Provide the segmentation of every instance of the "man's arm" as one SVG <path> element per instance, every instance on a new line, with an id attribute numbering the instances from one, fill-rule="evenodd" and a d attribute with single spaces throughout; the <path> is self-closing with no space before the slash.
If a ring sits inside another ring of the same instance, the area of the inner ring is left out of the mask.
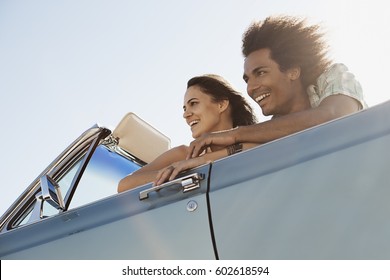
<path id="1" fill-rule="evenodd" d="M 227 146 L 236 143 L 248 142 L 262 144 L 294 133 L 334 119 L 359 111 L 360 103 L 355 98 L 340 94 L 327 97 L 322 101 L 318 107 L 282 116 L 260 123 L 254 125 L 244 126 L 226 132 L 216 133 L 211 133 L 203 136 L 191 142 L 187 158 L 196 157 L 206 148 L 213 145 L 218 146 Z"/>

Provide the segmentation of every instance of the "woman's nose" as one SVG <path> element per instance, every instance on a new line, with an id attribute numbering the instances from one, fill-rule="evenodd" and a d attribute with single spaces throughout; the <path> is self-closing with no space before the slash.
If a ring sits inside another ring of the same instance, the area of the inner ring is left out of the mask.
<path id="1" fill-rule="evenodd" d="M 185 118 L 185 119 L 189 117 L 190 115 L 191 117 L 191 114 L 189 110 L 185 110 L 183 113 L 183 118 Z"/>

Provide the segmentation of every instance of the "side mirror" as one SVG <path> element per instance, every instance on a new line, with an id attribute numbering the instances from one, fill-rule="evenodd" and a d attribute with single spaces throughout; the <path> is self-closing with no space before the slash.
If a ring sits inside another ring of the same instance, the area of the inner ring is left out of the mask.
<path id="1" fill-rule="evenodd" d="M 60 189 L 59 185 L 50 177 L 46 174 L 40 178 L 41 192 L 42 196 L 42 200 L 47 202 L 57 209 L 65 210 L 65 205 Z"/>
<path id="2" fill-rule="evenodd" d="M 28 223 L 39 220 L 44 218 L 43 213 L 43 208 L 44 202 L 47 202 L 55 208 L 59 210 L 65 210 L 65 204 L 61 194 L 60 188 L 58 184 L 50 177 L 47 175 L 45 175 L 40 178 L 40 182 L 41 190 L 40 192 L 36 194 L 35 199 L 36 197 L 36 202 L 31 215 L 29 219 Z"/>

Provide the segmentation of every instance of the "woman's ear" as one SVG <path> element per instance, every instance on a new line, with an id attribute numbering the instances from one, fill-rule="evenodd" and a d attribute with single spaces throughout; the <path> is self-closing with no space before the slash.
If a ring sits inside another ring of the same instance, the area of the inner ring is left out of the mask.
<path id="1" fill-rule="evenodd" d="M 293 67 L 289 69 L 288 70 L 288 76 L 290 79 L 291 80 L 296 80 L 300 77 L 301 69 L 300 67 Z"/>
<path id="2" fill-rule="evenodd" d="M 226 111 L 229 106 L 229 100 L 222 100 L 218 102 L 219 110 L 220 113 L 224 112 L 225 111 Z"/>

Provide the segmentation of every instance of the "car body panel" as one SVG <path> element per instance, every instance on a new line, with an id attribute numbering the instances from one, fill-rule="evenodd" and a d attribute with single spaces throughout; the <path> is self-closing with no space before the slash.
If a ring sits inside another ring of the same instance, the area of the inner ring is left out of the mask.
<path id="1" fill-rule="evenodd" d="M 390 213 L 390 178 L 388 170 L 390 163 L 390 131 L 389 127 L 390 117 L 389 103 L 382 106 L 341 119 L 265 145 L 261 147 L 235 155 L 235 160 L 217 162 L 213 166 L 210 178 L 210 205 L 219 258 L 225 259 L 390 259 L 390 223 L 387 218 Z"/>
<path id="2" fill-rule="evenodd" d="M 292 259 L 390 259 L 390 222 L 387 218 L 390 214 L 390 171 L 390 101 L 359 112 L 300 132 L 182 173 L 178 181 L 165 183 L 159 190 L 149 184 L 118 194 L 112 193 L 117 181 L 128 172 L 143 164 L 133 154 L 125 155 L 116 146 L 116 141 L 106 131 L 96 149 L 91 148 L 103 131 L 90 134 L 84 138 L 86 144 L 62 156 L 60 161 L 52 163 L 42 174 L 56 180 L 62 189 L 66 189 L 62 181 L 67 181 L 70 189 L 78 182 L 72 201 L 67 208 L 37 219 L 27 219 L 25 224 L 16 224 L 18 215 L 35 199 L 39 201 L 40 185 L 34 181 L 2 217 L 0 227 L 0 259 Z M 92 153 L 80 180 L 70 179 L 78 174 L 87 155 L 86 149 Z M 110 169 L 108 181 L 101 179 L 89 171 L 95 168 L 100 176 L 105 169 Z M 192 184 L 188 184 L 189 176 L 195 174 L 201 179 Z M 80 159 L 80 165 L 75 164 L 74 158 Z M 97 194 L 98 189 L 103 189 L 102 196 Z M 63 174 L 71 174 L 69 181 Z"/>
<path id="3" fill-rule="evenodd" d="M 147 199 L 139 201 L 139 192 L 152 187 L 150 184 L 83 206 L 68 211 L 32 224 L 2 234 L 0 241 L 2 259 L 188 259 L 214 259 L 214 252 L 210 235 L 206 197 L 207 181 L 206 177 L 201 181 L 198 189 L 189 192 L 183 193 L 180 186 L 172 187 L 150 194 Z M 198 204 L 195 211 L 187 211 L 187 204 L 194 201 Z M 205 166 L 198 171 L 206 176 L 208 166 Z"/>

